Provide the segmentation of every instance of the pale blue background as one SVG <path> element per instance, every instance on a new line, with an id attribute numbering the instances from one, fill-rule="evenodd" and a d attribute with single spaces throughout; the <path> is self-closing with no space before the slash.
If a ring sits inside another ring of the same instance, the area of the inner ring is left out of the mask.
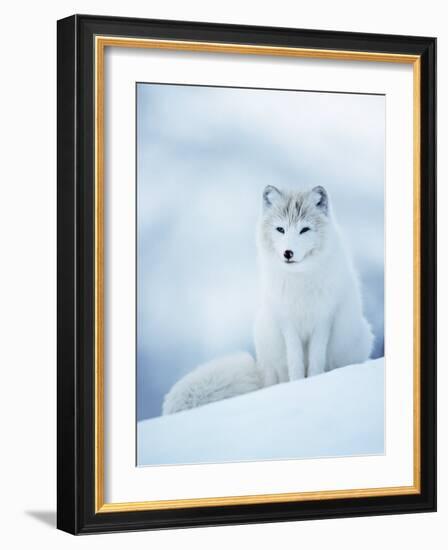
<path id="1" fill-rule="evenodd" d="M 339 223 L 350 244 L 362 281 L 366 314 L 376 335 L 374 358 L 384 354 L 384 194 L 385 96 L 144 84 L 137 84 L 137 227 L 138 241 L 137 278 L 138 292 L 137 315 L 137 420 L 160 415 L 163 396 L 179 378 L 200 363 L 237 350 L 253 351 L 252 326 L 256 306 L 258 278 L 255 243 L 255 228 L 262 190 L 267 184 L 292 186 L 302 183 L 325 186 L 330 192 Z"/>

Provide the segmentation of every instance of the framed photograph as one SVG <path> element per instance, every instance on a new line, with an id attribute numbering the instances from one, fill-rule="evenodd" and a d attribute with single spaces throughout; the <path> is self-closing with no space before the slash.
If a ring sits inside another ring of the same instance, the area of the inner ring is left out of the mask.
<path id="1" fill-rule="evenodd" d="M 58 527 L 72 534 L 434 511 L 436 507 L 436 337 L 435 78 L 436 40 L 431 38 L 75 15 L 58 22 Z"/>

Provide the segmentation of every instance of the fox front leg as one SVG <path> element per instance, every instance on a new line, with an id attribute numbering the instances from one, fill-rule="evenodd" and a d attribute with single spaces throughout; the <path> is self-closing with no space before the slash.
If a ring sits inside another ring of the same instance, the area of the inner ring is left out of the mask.
<path id="1" fill-rule="evenodd" d="M 309 343 L 309 351 L 307 376 L 312 376 L 326 372 L 327 362 L 327 350 L 329 338 L 329 324 L 325 322 L 316 327 L 311 336 Z"/>
<path id="2" fill-rule="evenodd" d="M 277 373 L 274 368 L 270 367 L 262 369 L 261 377 L 263 385 L 263 387 L 267 387 L 278 383 L 278 377 Z"/>
<path id="3" fill-rule="evenodd" d="M 285 338 L 287 361 L 289 380 L 292 381 L 300 379 L 305 377 L 305 367 L 303 346 L 301 340 L 296 332 L 292 330 L 285 330 Z"/>

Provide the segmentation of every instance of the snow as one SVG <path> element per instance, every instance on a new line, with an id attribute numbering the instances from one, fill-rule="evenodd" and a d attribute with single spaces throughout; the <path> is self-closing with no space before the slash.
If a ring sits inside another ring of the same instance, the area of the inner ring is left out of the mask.
<path id="1" fill-rule="evenodd" d="M 352 365 L 313 377 L 278 385 L 171 415 L 149 419 L 138 422 L 138 465 L 236 462 L 240 461 L 370 455 L 384 454 L 384 359 L 380 358 L 358 365 Z"/>

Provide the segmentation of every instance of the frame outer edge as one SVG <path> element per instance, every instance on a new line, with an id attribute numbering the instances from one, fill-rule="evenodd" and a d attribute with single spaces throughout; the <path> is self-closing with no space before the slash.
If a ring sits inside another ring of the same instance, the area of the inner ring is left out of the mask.
<path id="1" fill-rule="evenodd" d="M 425 462 L 425 496 L 429 511 L 437 511 L 437 349 L 437 182 L 437 148 L 436 144 L 437 120 L 437 38 L 430 40 L 422 59 L 422 124 L 421 128 L 422 158 L 421 174 L 422 180 L 422 240 L 426 241 L 421 252 L 422 262 L 422 360 L 426 359 L 425 365 L 426 373 L 422 373 L 422 399 L 424 403 L 422 410 L 422 424 L 426 427 L 422 432 L 422 457 Z"/>
<path id="2" fill-rule="evenodd" d="M 76 182 L 77 174 L 77 86 L 78 82 L 77 67 L 77 16 L 73 16 L 57 22 L 57 70 L 58 74 L 57 93 L 57 210 L 57 398 L 57 528 L 73 534 L 78 533 L 78 472 L 77 431 L 77 360 L 76 311 L 77 307 L 76 284 L 76 242 L 77 220 Z"/>
<path id="3" fill-rule="evenodd" d="M 434 233 L 433 237 L 434 249 L 434 271 L 433 275 L 434 293 L 433 311 L 434 321 L 434 372 L 433 381 L 434 385 L 433 392 L 433 422 L 434 426 L 433 461 L 433 473 L 434 477 L 433 481 L 434 485 L 433 494 L 433 511 L 437 512 L 437 500 L 438 496 L 437 485 L 437 401 L 437 317 L 438 306 L 437 297 L 437 278 L 438 274 L 437 269 L 437 192 L 437 38 L 433 38 L 433 43 L 432 68 L 429 73 L 434 77 L 433 83 L 432 106 L 431 114 L 433 122 L 432 134 L 433 144 L 432 168 L 433 172 L 432 176 L 434 185 L 433 198 L 434 204 L 433 208 L 434 224 Z"/>

